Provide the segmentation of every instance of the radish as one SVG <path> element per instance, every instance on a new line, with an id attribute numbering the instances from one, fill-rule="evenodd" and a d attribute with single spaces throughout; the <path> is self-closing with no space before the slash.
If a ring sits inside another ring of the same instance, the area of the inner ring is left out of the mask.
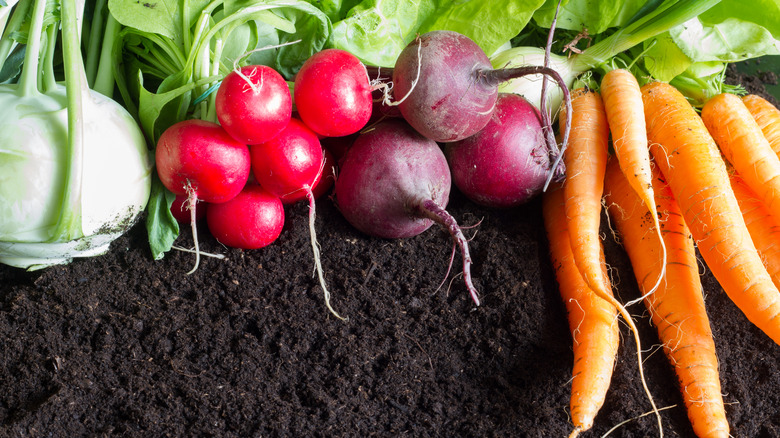
<path id="1" fill-rule="evenodd" d="M 176 195 L 170 209 L 173 216 L 180 223 L 185 223 L 189 224 L 191 220 L 191 214 L 189 210 L 189 204 L 188 195 Z M 204 218 L 209 204 L 199 201 L 197 204 L 195 214 L 197 222 L 198 221 Z"/>
<path id="2" fill-rule="evenodd" d="M 445 226 L 461 250 L 465 283 L 475 303 L 479 306 L 479 299 L 470 274 L 471 260 L 466 239 L 454 218 L 444 209 L 448 202 L 451 186 L 451 176 L 446 158 L 436 142 L 421 135 L 402 119 L 389 119 L 379 123 L 371 130 L 359 136 L 341 161 L 334 191 L 336 204 L 347 221 L 359 230 L 369 235 L 385 238 L 403 238 L 415 236 L 426 230 L 435 222 Z"/>
<path id="3" fill-rule="evenodd" d="M 306 185 L 309 190 L 316 185 L 321 173 L 324 158 L 321 144 L 316 134 L 305 124 L 299 120 L 293 118 L 280 134 L 266 142 L 250 146 L 252 172 L 259 184 L 272 193 L 290 203 L 296 202 L 307 197 Z"/>
<path id="4" fill-rule="evenodd" d="M 266 142 L 250 146 L 252 173 L 259 184 L 268 191 L 289 203 L 306 198 L 309 202 L 309 228 L 315 267 L 324 296 L 326 305 L 333 315 L 340 319 L 344 319 L 330 305 L 330 294 L 327 288 L 319 255 L 319 251 L 314 224 L 315 220 L 315 196 L 312 190 L 322 176 L 324 165 L 324 158 L 322 146 L 316 133 L 300 120 L 293 118 L 278 136 Z"/>
<path id="5" fill-rule="evenodd" d="M 461 141 L 445 144 L 445 154 L 449 162 L 454 184 L 471 200 L 484 206 L 501 208 L 517 206 L 528 201 L 541 192 L 549 174 L 551 165 L 551 152 L 547 146 L 542 128 L 541 116 L 538 110 L 524 98 L 516 94 L 500 93 L 492 117 L 484 128 L 475 134 Z"/>
<path id="6" fill-rule="evenodd" d="M 215 98 L 215 109 L 218 120 L 225 130 L 238 141 L 248 144 L 255 144 L 269 140 L 278 134 L 290 121 L 292 110 L 292 100 L 288 85 L 282 76 L 270 67 L 259 65 L 250 65 L 233 71 L 226 76 L 220 85 Z"/>
<path id="7" fill-rule="evenodd" d="M 196 221 L 196 205 L 199 200 L 212 203 L 226 202 L 236 196 L 246 184 L 251 169 L 249 149 L 246 145 L 234 139 L 218 124 L 202 120 L 192 119 L 179 122 L 166 129 L 158 140 L 155 155 L 157 172 L 163 185 L 176 195 L 188 195 L 196 258 L 195 265 L 188 275 L 197 270 L 200 259 L 198 245 Z"/>
<path id="8" fill-rule="evenodd" d="M 419 36 L 402 50 L 393 69 L 393 93 L 402 116 L 421 134 L 438 142 L 454 142 L 473 135 L 488 123 L 495 106 L 499 84 L 510 79 L 532 74 L 544 74 L 554 79 L 564 92 L 564 98 L 569 109 L 570 102 L 568 90 L 563 80 L 555 70 L 546 67 L 532 66 L 507 69 L 494 69 L 485 53 L 469 38 L 455 31 L 430 31 Z M 565 145 L 568 138 L 566 133 L 563 140 Z"/>
<path id="9" fill-rule="evenodd" d="M 284 209 L 280 199 L 258 185 L 250 183 L 235 197 L 227 202 L 211 205 L 206 213 L 207 224 L 212 235 L 221 243 L 229 247 L 245 249 L 257 249 L 265 247 L 275 241 L 281 233 L 284 223 Z"/>
<path id="10" fill-rule="evenodd" d="M 314 199 L 319 199 L 332 188 L 335 180 L 335 159 L 333 153 L 326 148 L 323 148 L 323 169 L 316 179 L 312 188 L 312 192 Z M 295 203 L 303 198 L 296 192 L 280 197 L 282 203 L 286 205 Z"/>
<path id="11" fill-rule="evenodd" d="M 326 49 L 311 56 L 302 66 L 295 78 L 294 87 L 294 97 L 296 108 L 301 119 L 315 132 L 325 137 L 339 137 L 355 133 L 365 126 L 371 116 L 373 103 L 371 86 L 366 68 L 358 58 L 348 52 L 337 49 Z"/>

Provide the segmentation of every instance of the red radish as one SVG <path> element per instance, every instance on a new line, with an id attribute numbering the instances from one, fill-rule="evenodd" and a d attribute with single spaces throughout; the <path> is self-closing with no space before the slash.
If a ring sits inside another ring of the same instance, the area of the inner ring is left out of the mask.
<path id="1" fill-rule="evenodd" d="M 402 115 L 419 133 L 438 142 L 454 142 L 473 135 L 488 123 L 496 102 L 499 84 L 506 80 L 531 74 L 544 74 L 554 79 L 562 89 L 570 113 L 570 100 L 568 90 L 562 78 L 555 70 L 545 67 L 531 66 L 507 69 L 493 69 L 488 58 L 478 45 L 464 35 L 451 31 L 432 31 L 419 36 L 400 53 L 393 70 L 393 94 Z M 564 146 L 569 134 L 564 134 Z"/>
<path id="2" fill-rule="evenodd" d="M 294 89 L 294 101 L 301 119 L 314 131 L 323 136 L 338 137 L 355 133 L 365 126 L 371 115 L 373 105 L 368 74 L 365 66 L 356 56 L 339 49 L 326 49 L 311 56 L 302 66 L 295 78 Z"/>
<path id="3" fill-rule="evenodd" d="M 435 142 L 419 134 L 402 119 L 387 119 L 358 137 L 341 162 L 334 192 L 337 205 L 344 217 L 357 229 L 369 235 L 386 238 L 402 238 L 415 236 L 426 230 L 435 222 L 445 226 L 460 248 L 463 259 L 463 274 L 466 285 L 475 303 L 479 305 L 478 293 L 472 283 L 470 271 L 471 260 L 467 241 L 456 221 L 445 209 L 448 202 L 451 185 L 450 171 L 444 154 Z"/>
<path id="4" fill-rule="evenodd" d="M 323 170 L 314 183 L 314 187 L 312 188 L 312 192 L 315 199 L 318 199 L 331 189 L 335 180 L 335 159 L 333 154 L 327 148 L 323 148 L 324 160 Z M 282 203 L 288 205 L 299 201 L 303 198 L 305 198 L 305 194 L 302 196 L 295 192 L 290 195 L 281 196 Z"/>
<path id="5" fill-rule="evenodd" d="M 330 294 L 327 288 L 321 264 L 315 230 L 315 198 L 312 188 L 320 178 L 324 167 L 324 158 L 322 146 L 316 133 L 300 120 L 293 118 L 280 134 L 269 141 L 250 146 L 252 171 L 258 183 L 271 193 L 290 202 L 306 198 L 309 202 L 309 226 L 312 250 L 319 281 L 323 291 L 326 305 L 334 316 L 343 319 L 330 305 Z"/>
<path id="6" fill-rule="evenodd" d="M 191 219 L 191 214 L 189 210 L 189 203 L 187 195 L 176 195 L 176 196 L 171 206 L 171 213 L 178 222 L 183 223 L 190 223 Z M 204 218 L 209 204 L 202 202 L 198 202 L 196 208 L 195 216 L 198 221 Z"/>
<path id="7" fill-rule="evenodd" d="M 500 208 L 511 207 L 525 203 L 541 192 L 550 172 L 551 164 L 551 153 L 545 141 L 540 112 L 523 97 L 515 94 L 500 93 L 492 117 L 484 128 L 475 134 L 461 141 L 445 144 L 445 153 L 449 162 L 454 183 L 468 198 L 481 205 Z"/>
<path id="8" fill-rule="evenodd" d="M 324 149 L 329 151 L 333 155 L 335 163 L 338 163 L 359 134 L 349 135 L 351 136 L 339 137 L 326 137 L 319 139 Z"/>
<path id="9" fill-rule="evenodd" d="M 224 78 L 218 89 L 215 100 L 215 109 L 219 122 L 227 132 L 237 140 L 247 144 L 261 143 L 274 137 L 285 127 L 291 118 L 292 108 L 292 98 L 287 83 L 279 73 L 270 67 L 259 65 L 250 65 L 233 71 Z"/>
<path id="10" fill-rule="evenodd" d="M 164 131 L 158 140 L 155 155 L 157 173 L 164 186 L 176 195 L 186 195 L 189 203 L 196 258 L 195 265 L 188 275 L 198 269 L 200 258 L 198 246 L 196 220 L 196 205 L 199 200 L 212 203 L 226 202 L 236 196 L 246 184 L 251 169 L 249 149 L 246 145 L 234 139 L 217 123 L 193 119 L 176 123 Z"/>
<path id="11" fill-rule="evenodd" d="M 229 201 L 211 205 L 206 213 L 207 223 L 211 234 L 221 243 L 229 247 L 245 249 L 257 249 L 267 246 L 276 240 L 281 233 L 284 223 L 284 209 L 280 199 L 258 185 L 250 183 L 235 197 Z"/>
<path id="12" fill-rule="evenodd" d="M 297 119 L 291 119 L 290 123 L 285 127 L 281 133 L 269 141 L 250 146 L 252 172 L 259 184 L 272 193 L 289 203 L 304 199 L 308 196 L 304 186 L 313 187 L 319 178 L 322 169 L 323 159 L 323 150 L 317 135 L 302 122 Z"/>

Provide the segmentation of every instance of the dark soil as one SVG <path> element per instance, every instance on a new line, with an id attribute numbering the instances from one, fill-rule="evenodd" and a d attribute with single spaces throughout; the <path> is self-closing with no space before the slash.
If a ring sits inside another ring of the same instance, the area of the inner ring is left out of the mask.
<path id="1" fill-rule="evenodd" d="M 285 230 L 275 244 L 258 251 L 225 250 L 205 232 L 200 236 L 203 250 L 227 254 L 227 260 L 205 259 L 196 274 L 186 276 L 194 261 L 192 255 L 174 251 L 160 261 L 151 260 L 141 224 L 113 244 L 110 254 L 36 272 L 0 268 L 0 436 L 27 437 L 121 436 L 126 437 L 525 437 L 565 436 L 569 433 L 568 404 L 572 361 L 571 338 L 548 256 L 539 200 L 520 208 L 498 211 L 477 207 L 455 192 L 448 209 L 464 225 L 480 224 L 470 230 L 474 277 L 484 304 L 475 309 L 462 283 L 457 262 L 449 278 L 446 273 L 453 246 L 446 232 L 435 227 L 415 238 L 391 241 L 366 237 L 350 227 L 327 198 L 319 202 L 316 226 L 334 307 L 350 321 L 336 320 L 327 310 L 313 270 L 305 204 L 288 207 Z M 708 273 L 701 276 L 721 365 L 722 388 L 733 437 L 780 437 L 780 347 L 748 322 Z M 611 436 L 640 437 L 657 435 L 655 420 L 639 383 L 632 337 L 623 325 L 623 340 L 609 395 L 592 431 L 582 436 L 599 436 L 626 420 Z M 655 330 L 642 306 L 633 308 L 647 350 L 645 365 L 648 382 L 663 416 L 665 437 L 693 436 L 672 369 L 658 348 Z M 609 237 L 603 241 L 620 298 L 627 301 L 639 295 L 624 251 Z M 187 246 L 192 238 L 186 229 L 178 242 Z M 737 77 L 731 77 L 753 87 L 761 83 Z"/>

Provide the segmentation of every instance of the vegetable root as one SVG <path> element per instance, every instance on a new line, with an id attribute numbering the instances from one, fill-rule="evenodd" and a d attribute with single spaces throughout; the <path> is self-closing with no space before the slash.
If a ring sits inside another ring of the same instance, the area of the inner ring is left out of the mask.
<path id="1" fill-rule="evenodd" d="M 631 261 L 633 270 L 665 352 L 678 377 L 681 391 L 694 432 L 700 437 L 729 437 L 729 431 L 721 391 L 715 346 L 704 302 L 693 240 L 676 202 L 657 166 L 652 178 L 658 213 L 664 220 L 649 220 L 650 210 L 630 185 L 630 181 L 615 160 L 610 159 L 605 179 L 607 209 L 615 224 Z M 654 238 L 659 232 L 651 229 L 660 223 L 660 233 L 665 244 Z M 660 276 L 660 287 L 656 280 Z"/>
<path id="2" fill-rule="evenodd" d="M 591 428 L 597 414 L 605 400 L 610 384 L 619 344 L 619 328 L 616 309 L 613 305 L 597 296 L 584 281 L 574 262 L 569 237 L 569 224 L 565 214 L 564 193 L 559 183 L 552 183 L 551 188 L 542 197 L 545 228 L 550 246 L 550 253 L 561 295 L 567 310 L 570 330 L 572 334 L 574 359 L 572 371 L 570 408 L 572 421 L 574 428 L 570 437 L 574 437 Z M 603 261 L 603 248 L 600 257 L 602 270 L 607 269 Z M 605 284 L 605 289 L 610 290 L 610 286 Z M 605 271 L 602 278 L 608 278 Z"/>
<path id="3" fill-rule="evenodd" d="M 776 342 L 780 344 L 780 296 L 760 258 L 750 236 L 730 185 L 726 166 L 716 145 L 698 114 L 678 90 L 666 83 L 655 82 L 642 87 L 651 153 L 666 178 L 701 254 L 708 266 L 727 294 L 748 318 Z"/>
<path id="4" fill-rule="evenodd" d="M 616 69 L 608 72 L 602 80 L 600 89 L 611 134 L 614 150 L 620 167 L 632 188 L 640 197 L 649 210 L 658 236 L 662 252 L 662 258 L 666 258 L 665 242 L 661 237 L 661 227 L 658 221 L 652 181 L 652 173 L 650 165 L 650 155 L 647 146 L 647 136 L 642 96 L 639 84 L 632 73 L 624 69 Z M 660 286 L 666 269 L 666 263 L 662 262 L 660 271 L 655 285 L 645 292 L 649 294 Z M 629 301 L 626 306 L 634 303 Z"/>
<path id="5" fill-rule="evenodd" d="M 772 149 L 756 121 L 738 96 L 727 93 L 722 93 L 710 99 L 702 108 L 701 117 L 707 129 L 726 158 L 746 183 L 764 203 L 773 215 L 780 218 L 780 159 Z"/>
<path id="6" fill-rule="evenodd" d="M 586 284 L 600 297 L 614 306 L 623 317 L 633 334 L 636 344 L 637 363 L 643 388 L 658 419 L 659 433 L 664 436 L 660 415 L 645 380 L 642 361 L 641 341 L 636 327 L 631 316 L 622 304 L 613 297 L 607 285 L 610 284 L 604 273 L 601 262 L 599 233 L 604 177 L 608 153 L 608 124 L 602 100 L 598 93 L 582 88 L 573 92 L 571 120 L 572 132 L 571 141 L 563 155 L 567 176 L 563 186 L 566 217 L 568 217 L 573 259 Z M 565 123 L 564 118 L 560 118 L 561 124 Z"/>
<path id="7" fill-rule="evenodd" d="M 776 155 L 780 156 L 780 110 L 767 100 L 757 95 L 750 94 L 742 97 L 742 101 L 755 119 L 762 131 L 766 139 L 770 144 Z"/>

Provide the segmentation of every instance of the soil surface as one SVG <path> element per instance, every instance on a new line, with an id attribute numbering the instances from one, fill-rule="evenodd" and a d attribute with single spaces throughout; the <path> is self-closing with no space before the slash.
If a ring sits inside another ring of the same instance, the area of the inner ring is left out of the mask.
<path id="1" fill-rule="evenodd" d="M 367 237 L 349 226 L 327 197 L 318 202 L 316 228 L 334 308 L 350 321 L 340 321 L 327 312 L 313 269 L 306 204 L 288 206 L 285 229 L 276 243 L 259 251 L 226 250 L 205 232 L 200 233 L 202 250 L 227 255 L 227 260 L 205 258 L 196 273 L 186 276 L 194 261 L 193 255 L 174 251 L 158 262 L 151 260 L 142 224 L 115 242 L 109 254 L 35 272 L 0 266 L 0 437 L 73 437 L 90 436 L 159 437 L 562 437 L 570 431 L 568 408 L 572 362 L 571 339 L 548 254 L 539 200 L 518 208 L 497 211 L 478 207 L 455 191 L 448 209 L 469 230 L 474 278 L 484 303 L 476 309 L 463 286 L 458 262 L 447 276 L 453 247 L 447 233 L 437 226 L 410 240 L 385 240 Z M 780 437 L 780 347 L 748 322 L 705 269 L 702 279 L 721 367 L 721 381 L 732 437 Z M 632 336 L 623 324 L 622 343 L 609 394 L 592 431 L 582 436 L 601 436 L 616 425 L 612 437 L 657 436 L 656 422 L 638 379 Z M 657 336 L 642 305 L 632 308 L 641 331 L 648 383 L 662 414 L 665 437 L 691 437 L 692 433 L 672 369 L 658 347 Z M 604 232 L 607 259 L 621 300 L 639 296 L 628 259 L 622 249 Z M 739 78 L 732 69 L 731 78 L 760 93 L 762 78 Z M 192 235 L 184 229 L 178 244 L 189 246 Z"/>

